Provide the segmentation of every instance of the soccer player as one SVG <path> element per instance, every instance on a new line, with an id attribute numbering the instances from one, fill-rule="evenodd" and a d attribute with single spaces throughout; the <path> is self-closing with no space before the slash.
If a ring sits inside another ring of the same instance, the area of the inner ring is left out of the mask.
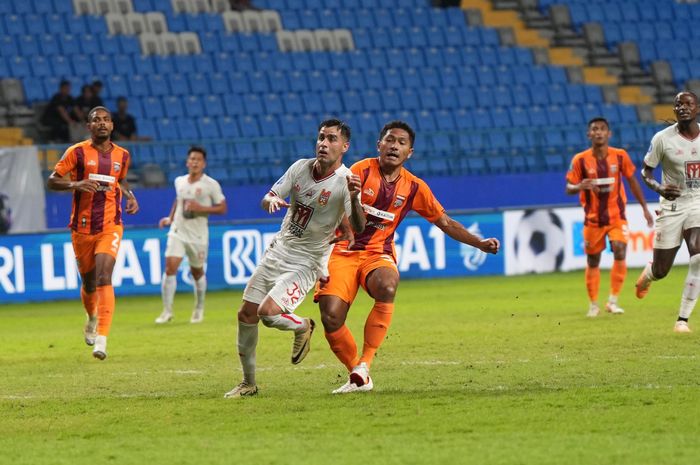
<path id="1" fill-rule="evenodd" d="M 643 270 L 636 283 L 636 296 L 641 299 L 648 293 L 651 282 L 665 277 L 671 268 L 682 241 L 685 240 L 690 257 L 688 273 L 684 284 L 678 317 L 673 330 L 679 333 L 689 333 L 688 320 L 696 304 L 700 290 L 700 140 L 700 128 L 696 120 L 698 113 L 698 98 L 693 92 L 684 91 L 676 95 L 673 108 L 677 122 L 655 134 L 644 160 L 642 179 L 649 187 L 660 195 L 660 211 L 657 217 L 654 240 L 653 259 Z M 662 170 L 662 183 L 654 180 L 653 171 L 660 163 Z"/>
<path id="2" fill-rule="evenodd" d="M 355 232 L 363 232 L 366 220 L 359 202 L 360 181 L 341 163 L 350 143 L 350 128 L 342 121 L 331 119 L 320 123 L 316 143 L 315 158 L 297 160 L 262 199 L 262 208 L 272 214 L 289 206 L 278 233 L 269 246 L 244 291 L 242 304 L 238 312 L 238 350 L 243 373 L 243 381 L 224 396 L 230 398 L 254 395 L 258 392 L 255 379 L 258 332 L 258 321 L 262 319 L 263 325 L 285 331 L 293 331 L 295 335 L 291 359 L 292 364 L 299 364 L 308 353 L 314 326 L 313 320 L 299 317 L 293 313 L 319 278 L 326 275 L 325 269 L 332 243 L 339 239 L 334 238 L 336 228 L 347 214 Z"/>
<path id="3" fill-rule="evenodd" d="M 122 194 L 127 198 L 126 213 L 135 214 L 139 209 L 138 203 L 126 180 L 131 158 L 129 152 L 110 141 L 110 136 L 113 129 L 111 114 L 105 107 L 98 106 L 89 111 L 87 127 L 92 138 L 69 147 L 46 182 L 49 189 L 61 191 L 74 190 L 70 223 L 72 243 L 82 281 L 81 298 L 88 317 L 84 330 L 84 340 L 90 346 L 94 346 L 93 357 L 103 360 L 107 357 L 106 346 L 115 306 L 115 294 L 110 281 L 123 232 L 122 219 Z M 71 179 L 62 179 L 69 173 Z"/>
<path id="4" fill-rule="evenodd" d="M 174 181 L 176 196 L 169 215 L 159 220 L 159 227 L 170 226 L 165 254 L 166 259 L 161 288 L 163 305 L 163 311 L 154 322 L 161 324 L 171 321 L 173 317 L 172 307 L 177 285 L 176 274 L 185 254 L 187 255 L 194 284 L 195 305 L 189 323 L 199 323 L 203 321 L 205 296 L 207 282 L 204 268 L 208 250 L 208 215 L 213 214 L 226 214 L 227 207 L 222 190 L 218 182 L 204 173 L 206 166 L 206 151 L 203 147 L 193 146 L 188 151 L 186 164 L 189 175 L 178 176 Z"/>
<path id="5" fill-rule="evenodd" d="M 344 241 L 336 243 L 328 264 L 329 280 L 322 280 L 315 296 L 319 303 L 325 334 L 331 349 L 349 371 L 349 381 L 332 393 L 364 392 L 373 389 L 373 382 L 368 373 L 375 354 L 386 335 L 394 309 L 394 300 L 399 280 L 394 241 L 394 230 L 412 209 L 434 224 L 450 237 L 488 253 L 497 253 L 500 245 L 496 238 L 482 239 L 472 234 L 458 222 L 449 217 L 426 183 L 406 170 L 403 165 L 412 156 L 415 134 L 409 125 L 401 121 L 391 121 L 382 128 L 377 146 L 379 157 L 362 160 L 354 164 L 350 169 L 361 181 L 361 200 L 367 219 L 365 230 L 355 235 L 354 243 Z M 354 338 L 345 323 L 347 314 L 360 286 L 376 301 L 366 320 L 362 355 L 358 357 L 358 349 Z"/>
<path id="6" fill-rule="evenodd" d="M 602 252 L 605 248 L 606 237 L 608 238 L 614 259 L 610 275 L 610 293 L 605 307 L 608 312 L 614 314 L 623 314 L 624 310 L 618 306 L 618 297 L 626 276 L 626 252 L 629 233 L 625 209 L 627 200 L 622 178 L 626 179 L 633 194 L 643 208 L 643 213 L 649 227 L 653 227 L 653 218 L 647 207 L 640 185 L 634 176 L 635 166 L 625 150 L 608 146 L 612 133 L 608 121 L 600 116 L 589 120 L 587 134 L 592 147 L 573 156 L 567 176 L 566 192 L 571 195 L 578 194 L 585 213 L 583 234 L 587 265 L 585 272 L 585 279 L 589 300 L 588 317 L 597 317 L 600 311 L 598 300 L 600 277 L 599 265 Z"/>

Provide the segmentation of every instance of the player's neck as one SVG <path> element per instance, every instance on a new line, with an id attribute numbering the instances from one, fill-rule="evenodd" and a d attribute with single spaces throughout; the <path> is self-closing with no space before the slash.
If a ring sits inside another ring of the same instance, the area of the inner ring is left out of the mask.
<path id="1" fill-rule="evenodd" d="M 104 153 L 110 151 L 113 145 L 110 139 L 109 138 L 102 140 L 104 139 L 95 139 L 93 138 L 91 143 L 100 153 Z"/>
<path id="2" fill-rule="evenodd" d="M 318 160 L 316 160 L 313 165 L 312 171 L 312 175 L 315 180 L 323 179 L 327 177 L 335 171 L 341 164 L 338 162 L 328 165 L 322 163 Z"/>
<path id="3" fill-rule="evenodd" d="M 608 154 L 608 149 L 609 147 L 606 143 L 605 145 L 597 146 L 592 146 L 592 150 L 595 157 L 599 159 L 601 159 L 606 158 Z"/>
<path id="4" fill-rule="evenodd" d="M 191 183 L 193 183 L 201 179 L 204 174 L 203 170 L 202 172 L 196 173 L 190 173 L 188 177 L 188 181 Z"/>
<path id="5" fill-rule="evenodd" d="M 678 130 L 680 134 L 689 139 L 695 139 L 700 133 L 700 127 L 696 121 L 684 121 L 678 123 Z"/>
<path id="6" fill-rule="evenodd" d="M 386 182 L 391 183 L 397 180 L 400 176 L 401 170 L 401 166 L 395 167 L 385 167 L 380 164 L 379 169 L 380 173 L 382 177 Z"/>

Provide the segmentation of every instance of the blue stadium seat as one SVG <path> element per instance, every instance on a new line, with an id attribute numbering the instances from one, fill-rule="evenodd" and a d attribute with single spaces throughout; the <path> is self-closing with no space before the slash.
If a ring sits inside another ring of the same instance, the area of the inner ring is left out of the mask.
<path id="1" fill-rule="evenodd" d="M 200 138 L 205 139 L 217 139 L 221 138 L 221 134 L 217 125 L 215 121 L 208 117 L 205 117 L 197 119 L 197 127 L 199 134 Z"/>
<path id="2" fill-rule="evenodd" d="M 114 74 L 116 75 L 109 76 L 105 83 L 104 98 L 115 98 L 119 96 L 123 96 L 128 95 L 128 88 L 125 80 L 122 76 Z"/>
<path id="3" fill-rule="evenodd" d="M 402 107 L 401 97 L 397 91 L 393 89 L 388 89 L 380 93 L 383 109 L 387 111 L 398 111 Z"/>
<path id="4" fill-rule="evenodd" d="M 163 56 L 157 55 L 152 58 L 155 69 L 155 73 L 165 76 L 175 73 L 176 70 L 175 65 L 175 56 Z"/>
<path id="5" fill-rule="evenodd" d="M 207 76 L 200 72 L 194 74 L 190 74 L 188 77 L 189 86 L 192 94 L 197 95 L 208 95 L 212 93 L 212 92 L 209 86 L 209 80 Z"/>
<path id="6" fill-rule="evenodd" d="M 302 133 L 301 126 L 299 120 L 295 114 L 284 114 L 280 116 L 280 127 L 281 135 L 287 137 L 300 135 Z"/>
<path id="7" fill-rule="evenodd" d="M 158 122 L 157 130 L 158 132 L 158 137 L 163 140 L 176 140 L 180 138 L 178 132 L 178 130 L 174 121 L 167 118 L 161 118 Z"/>
<path id="8" fill-rule="evenodd" d="M 282 100 L 277 93 L 270 93 L 263 96 L 264 113 L 271 114 L 282 114 L 284 111 L 284 106 Z"/>
<path id="9" fill-rule="evenodd" d="M 252 138 L 259 137 L 261 133 L 257 120 L 252 115 L 246 115 L 239 118 L 239 125 L 242 137 Z"/>
<path id="10" fill-rule="evenodd" d="M 240 137 L 240 130 L 237 123 L 236 119 L 229 116 L 225 116 L 217 119 L 216 122 L 219 128 L 219 131 L 223 138 L 235 138 Z"/>
<path id="11" fill-rule="evenodd" d="M 68 59 L 61 55 L 55 55 L 50 57 L 51 75 L 61 78 L 67 77 L 73 74 L 72 68 Z"/>
<path id="12" fill-rule="evenodd" d="M 158 96 L 166 96 L 171 94 L 168 84 L 165 78 L 159 74 L 152 74 L 148 79 L 150 90 L 151 95 Z"/>
<path id="13" fill-rule="evenodd" d="M 200 138 L 197 128 L 197 126 L 193 123 L 194 121 L 188 118 L 181 118 L 176 120 L 176 126 L 179 137 L 179 139 L 182 139 L 191 141 L 195 141 Z"/>
<path id="14" fill-rule="evenodd" d="M 184 117 L 185 113 L 183 105 L 180 97 L 178 96 L 171 95 L 169 96 L 163 97 L 163 105 L 165 116 L 172 119 L 177 118 Z"/>
<path id="15" fill-rule="evenodd" d="M 129 95 L 137 97 L 145 97 L 151 95 L 148 83 L 145 77 L 136 73 L 135 75 L 131 75 L 128 81 L 128 84 L 130 91 Z"/>
<path id="16" fill-rule="evenodd" d="M 147 119 L 155 119 L 162 118 L 165 114 L 160 98 L 153 96 L 147 96 L 143 101 L 143 105 L 144 113 Z"/>
<path id="17" fill-rule="evenodd" d="M 202 99 L 197 95 L 190 95 L 185 98 L 184 102 L 185 108 L 185 114 L 190 118 L 198 118 L 206 115 L 206 113 Z"/>
<path id="18" fill-rule="evenodd" d="M 374 112 L 378 112 L 382 110 L 381 99 L 380 93 L 372 89 L 367 89 L 366 91 L 360 94 L 362 101 L 362 107 L 365 111 Z"/>
<path id="19" fill-rule="evenodd" d="M 182 74 L 178 73 L 171 73 L 168 77 L 168 84 L 172 95 L 185 96 L 190 94 L 190 90 L 187 79 Z"/>
<path id="20" fill-rule="evenodd" d="M 139 54 L 132 56 L 133 69 L 139 73 L 145 76 L 149 76 L 155 74 L 155 68 L 152 56 L 143 56 Z"/>
<path id="21" fill-rule="evenodd" d="M 294 115 L 298 114 L 303 113 L 303 104 L 298 94 L 294 92 L 283 94 L 282 99 L 283 106 L 284 108 L 284 112 L 290 115 Z"/>
<path id="22" fill-rule="evenodd" d="M 229 85 L 229 81 L 227 77 L 222 73 L 215 72 L 209 75 L 209 78 L 211 87 L 211 91 L 215 94 L 219 95 L 223 95 L 231 92 Z"/>

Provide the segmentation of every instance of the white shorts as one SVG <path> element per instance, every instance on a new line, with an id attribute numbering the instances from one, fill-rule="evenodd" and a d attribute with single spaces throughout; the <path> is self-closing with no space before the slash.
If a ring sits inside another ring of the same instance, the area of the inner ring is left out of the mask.
<path id="1" fill-rule="evenodd" d="M 657 217 L 655 226 L 654 249 L 671 249 L 680 246 L 683 239 L 683 231 L 693 228 L 700 228 L 700 205 L 697 206 L 694 205 L 686 207 L 684 206 L 675 210 L 667 207 L 662 208 L 661 214 Z"/>
<path id="2" fill-rule="evenodd" d="M 173 235 L 168 235 L 165 253 L 166 258 L 169 257 L 174 257 L 181 258 L 187 255 L 190 267 L 197 268 L 203 268 L 207 258 L 208 244 L 186 242 Z"/>
<path id="3" fill-rule="evenodd" d="M 243 300 L 259 305 L 267 295 L 286 313 L 293 313 L 305 298 L 309 290 L 313 288 L 317 280 L 319 270 L 315 264 L 309 265 L 307 261 L 300 259 L 294 263 L 277 256 L 268 249 L 254 273 L 248 282 L 243 294 Z"/>

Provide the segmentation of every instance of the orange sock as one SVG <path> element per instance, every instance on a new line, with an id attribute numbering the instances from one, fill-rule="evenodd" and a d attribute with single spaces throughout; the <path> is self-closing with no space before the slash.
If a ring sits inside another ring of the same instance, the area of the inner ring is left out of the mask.
<path id="1" fill-rule="evenodd" d="M 110 285 L 106 286 L 99 286 L 96 291 L 97 297 L 98 321 L 98 330 L 97 328 L 98 335 L 104 336 L 108 336 L 112 321 L 115 305 L 115 298 L 113 286 Z"/>
<path id="2" fill-rule="evenodd" d="M 610 294 L 614 296 L 619 295 L 623 285 L 626 275 L 627 269 L 625 260 L 614 260 L 613 265 L 611 271 L 611 289 Z"/>
<path id="3" fill-rule="evenodd" d="M 89 317 L 94 317 L 97 313 L 97 293 L 94 291 L 91 293 L 86 292 L 84 287 L 81 286 L 81 300 L 84 306 L 86 312 Z"/>
<path id="4" fill-rule="evenodd" d="M 587 265 L 585 272 L 585 276 L 586 286 L 589 298 L 591 302 L 597 302 L 600 282 L 600 271 L 599 267 L 592 268 Z"/>
<path id="5" fill-rule="evenodd" d="M 377 350 L 385 338 L 391 321 L 394 308 L 394 303 L 376 302 L 367 318 L 364 330 L 364 338 L 363 353 L 359 362 L 366 362 L 369 367 L 372 362 Z"/>
<path id="6" fill-rule="evenodd" d="M 346 367 L 350 372 L 359 362 L 356 342 L 349 328 L 344 324 L 341 328 L 331 333 L 325 332 L 325 336 L 332 350 L 336 356 Z"/>

